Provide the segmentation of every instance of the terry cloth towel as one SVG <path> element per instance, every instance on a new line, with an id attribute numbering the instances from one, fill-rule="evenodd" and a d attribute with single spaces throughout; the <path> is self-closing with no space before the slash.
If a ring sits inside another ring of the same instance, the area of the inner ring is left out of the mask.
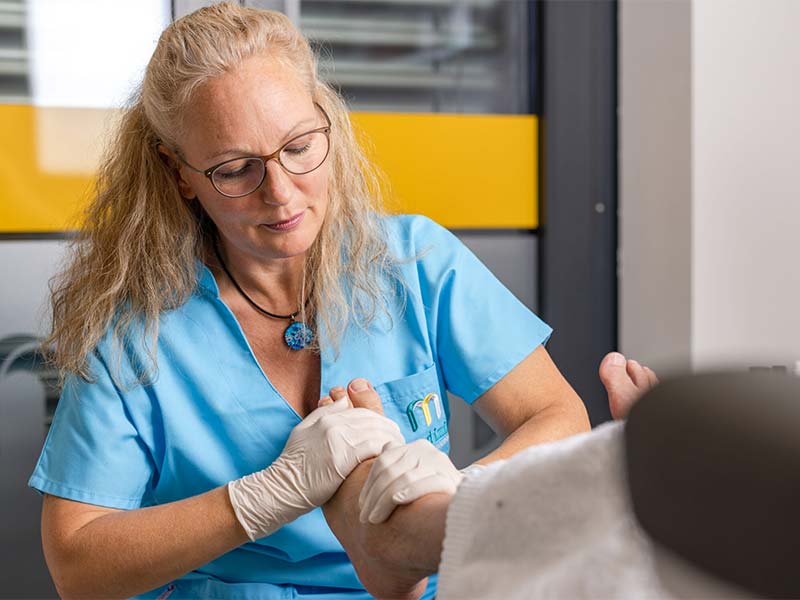
<path id="1" fill-rule="evenodd" d="M 489 599 L 578 598 L 668 598 L 673 596 L 660 583 L 655 564 L 652 544 L 636 522 L 631 507 L 626 484 L 622 422 L 604 424 L 590 432 L 552 443 L 532 447 L 507 460 L 498 461 L 468 475 L 461 484 L 448 511 L 437 598 L 441 600 Z"/>

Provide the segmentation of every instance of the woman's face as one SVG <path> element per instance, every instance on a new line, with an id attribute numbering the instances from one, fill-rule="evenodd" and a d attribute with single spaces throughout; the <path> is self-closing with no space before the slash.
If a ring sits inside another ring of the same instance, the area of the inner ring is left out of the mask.
<path id="1" fill-rule="evenodd" d="M 196 93 L 185 117 L 185 137 L 180 141 L 185 160 L 198 169 L 205 170 L 226 160 L 246 156 L 263 156 L 271 154 L 294 137 L 327 124 L 324 117 L 314 104 L 308 90 L 295 75 L 287 73 L 273 60 L 263 57 L 252 57 L 235 70 L 206 82 Z M 266 164 L 266 178 L 258 189 L 244 197 L 230 198 L 219 193 L 205 175 L 181 166 L 179 183 L 184 197 L 195 196 L 215 224 L 228 250 L 261 259 L 281 259 L 303 255 L 310 247 L 321 229 L 328 203 L 329 159 L 312 172 L 301 175 L 289 174 L 275 159 Z"/>

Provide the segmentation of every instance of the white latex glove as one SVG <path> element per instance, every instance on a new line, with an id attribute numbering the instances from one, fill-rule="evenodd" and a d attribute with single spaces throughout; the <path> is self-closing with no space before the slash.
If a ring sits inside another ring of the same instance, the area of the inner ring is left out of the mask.
<path id="1" fill-rule="evenodd" d="M 328 501 L 335 493 L 344 480 L 361 462 L 379 455 L 386 446 L 402 444 L 404 440 L 397 424 L 385 417 L 365 408 L 353 408 L 348 398 L 344 397 L 337 401 L 316 409 L 293 429 L 281 454 L 269 467 L 229 483 L 228 492 L 236 516 L 250 539 L 254 540 L 272 533 L 287 523 Z"/>
<path id="2" fill-rule="evenodd" d="M 464 476 L 453 464 L 447 455 L 437 449 L 427 440 L 417 440 L 408 444 L 389 447 L 375 460 L 359 497 L 360 521 L 376 524 L 385 521 L 398 505 L 407 504 L 427 494 L 441 492 L 453 495 Z"/>

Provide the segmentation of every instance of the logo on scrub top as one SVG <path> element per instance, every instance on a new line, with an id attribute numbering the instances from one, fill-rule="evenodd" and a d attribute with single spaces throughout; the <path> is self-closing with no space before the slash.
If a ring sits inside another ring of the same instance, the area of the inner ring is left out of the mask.
<path id="1" fill-rule="evenodd" d="M 420 422 L 419 417 L 423 418 L 425 426 L 430 429 L 426 438 L 437 448 L 443 446 L 447 441 L 449 437 L 447 427 L 447 423 L 443 421 L 443 414 L 441 401 L 438 395 L 434 393 L 429 393 L 424 399 L 415 401 L 409 403 L 406 409 L 406 414 L 413 432 L 417 432 L 420 427 Z M 435 412 L 435 419 L 432 411 L 432 407 Z"/>

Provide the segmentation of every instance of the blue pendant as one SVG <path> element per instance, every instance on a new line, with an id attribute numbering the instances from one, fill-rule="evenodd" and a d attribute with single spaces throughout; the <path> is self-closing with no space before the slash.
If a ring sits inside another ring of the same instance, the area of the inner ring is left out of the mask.
<path id="1" fill-rule="evenodd" d="M 288 326 L 284 333 L 285 342 L 292 350 L 300 350 L 307 346 L 311 341 L 313 336 L 310 328 L 303 322 L 295 321 Z"/>

